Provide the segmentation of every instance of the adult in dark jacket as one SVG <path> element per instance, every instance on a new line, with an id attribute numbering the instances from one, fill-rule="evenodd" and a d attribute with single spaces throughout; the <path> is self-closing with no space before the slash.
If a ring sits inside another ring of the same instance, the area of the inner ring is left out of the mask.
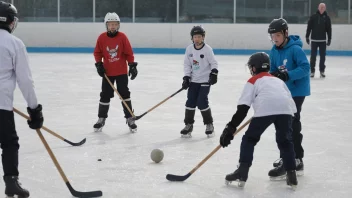
<path id="1" fill-rule="evenodd" d="M 332 35 L 331 21 L 326 11 L 326 6 L 324 3 L 320 3 L 318 7 L 318 11 L 310 17 L 307 27 L 306 34 L 306 41 L 309 46 L 310 42 L 309 36 L 311 32 L 311 55 L 310 59 L 311 73 L 311 77 L 314 77 L 315 71 L 315 67 L 317 52 L 318 47 L 319 49 L 320 58 L 319 69 L 320 73 L 320 77 L 325 77 L 325 67 L 326 69 L 325 62 L 326 50 L 326 46 L 330 46 L 331 42 L 331 33 Z M 328 38 L 325 38 L 327 34 Z"/>

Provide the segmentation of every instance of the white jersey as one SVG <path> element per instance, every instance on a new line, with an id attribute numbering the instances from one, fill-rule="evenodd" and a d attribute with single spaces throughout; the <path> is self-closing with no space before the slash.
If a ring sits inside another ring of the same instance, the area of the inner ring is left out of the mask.
<path id="1" fill-rule="evenodd" d="M 245 86 L 242 94 L 239 100 L 238 105 L 245 105 L 250 106 L 253 104 L 254 113 L 254 117 L 260 117 L 272 115 L 280 115 L 278 114 L 292 115 L 297 112 L 295 103 L 292 98 L 291 94 L 286 85 L 282 80 L 275 77 L 271 75 L 267 72 L 262 72 L 249 79 Z"/>
<path id="2" fill-rule="evenodd" d="M 184 75 L 187 76 L 191 77 L 191 82 L 200 83 L 206 83 L 209 81 L 209 77 L 212 69 L 217 69 L 218 67 L 218 63 L 214 55 L 213 50 L 209 45 L 205 44 L 204 45 L 201 49 L 195 49 L 194 44 L 190 44 L 186 49 L 184 61 Z"/>
<path id="3" fill-rule="evenodd" d="M 38 106 L 32 78 L 31 73 L 28 62 L 28 58 L 26 48 L 23 42 L 19 39 L 11 34 L 7 30 L 0 29 L 0 94 L 0 109 L 4 110 L 13 111 L 13 104 L 14 92 L 16 85 L 16 80 L 29 108 L 35 109 Z"/>

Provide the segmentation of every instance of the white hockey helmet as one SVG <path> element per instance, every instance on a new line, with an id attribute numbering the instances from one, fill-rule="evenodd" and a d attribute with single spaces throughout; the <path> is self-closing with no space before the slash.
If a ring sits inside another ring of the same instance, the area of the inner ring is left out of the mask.
<path id="1" fill-rule="evenodd" d="M 108 12 L 105 17 L 104 20 L 104 22 L 105 26 L 107 22 L 112 21 L 120 22 L 120 19 L 118 15 L 114 12 L 110 13 L 112 12 Z"/>

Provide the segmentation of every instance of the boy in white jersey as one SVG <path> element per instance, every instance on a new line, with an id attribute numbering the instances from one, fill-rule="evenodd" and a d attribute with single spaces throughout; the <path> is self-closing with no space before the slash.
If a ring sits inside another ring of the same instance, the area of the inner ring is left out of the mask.
<path id="1" fill-rule="evenodd" d="M 292 116 L 297 110 L 289 90 L 284 82 L 268 73 L 270 69 L 270 60 L 268 54 L 259 51 L 251 56 L 247 64 L 252 76 L 246 84 L 238 103 L 237 110 L 232 119 L 226 126 L 220 138 L 220 143 L 222 147 L 227 147 L 230 143 L 237 128 L 245 118 L 251 105 L 253 105 L 254 113 L 252 120 L 247 130 L 243 136 L 241 144 L 240 156 L 238 169 L 233 173 L 226 176 L 226 182 L 239 181 L 239 186 L 243 187 L 248 177 L 248 173 L 253 160 L 254 147 L 259 141 L 262 134 L 271 124 L 275 124 L 276 134 L 276 140 L 278 147 L 283 154 L 283 162 L 287 175 L 286 179 L 287 185 L 293 186 L 297 186 L 295 155 L 292 140 Z"/>
<path id="2" fill-rule="evenodd" d="M 25 46 L 21 40 L 11 34 L 17 26 L 17 10 L 12 4 L 0 1 L 0 143 L 2 151 L 2 165 L 4 173 L 5 189 L 5 194 L 10 197 L 17 195 L 22 198 L 29 197 L 29 193 L 27 189 L 22 188 L 18 180 L 19 173 L 18 168 L 18 161 L 19 139 L 16 132 L 15 125 L 13 107 L 13 96 L 16 85 L 16 81 L 27 103 L 28 107 L 27 109 L 30 116 L 29 127 L 32 129 L 38 129 L 42 127 L 43 123 L 42 106 L 38 104 L 28 63 L 27 51 Z"/>
<path id="3" fill-rule="evenodd" d="M 184 61 L 184 74 L 182 87 L 188 90 L 184 122 L 186 126 L 181 132 L 182 137 L 190 137 L 193 127 L 195 113 L 196 107 L 200 110 L 203 118 L 203 122 L 206 127 L 205 133 L 209 137 L 213 134 L 214 130 L 213 124 L 213 120 L 210 107 L 209 108 L 208 95 L 210 90 L 210 86 L 217 83 L 218 68 L 218 64 L 214 56 L 213 49 L 208 45 L 204 43 L 205 34 L 205 30 L 200 26 L 194 26 L 190 32 L 193 43 L 186 48 L 185 56 Z"/>

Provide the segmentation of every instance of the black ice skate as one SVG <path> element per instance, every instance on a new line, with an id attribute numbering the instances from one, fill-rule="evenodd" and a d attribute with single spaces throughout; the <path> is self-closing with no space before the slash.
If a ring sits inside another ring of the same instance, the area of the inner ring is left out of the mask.
<path id="1" fill-rule="evenodd" d="M 326 77 L 325 72 L 320 72 L 320 78 L 325 78 Z"/>
<path id="2" fill-rule="evenodd" d="M 127 118 L 126 121 L 126 122 L 128 125 L 131 133 L 133 133 L 137 132 L 137 124 L 136 126 L 134 118 L 130 117 L 131 118 Z"/>
<path id="3" fill-rule="evenodd" d="M 296 159 L 296 172 L 297 176 L 303 176 L 304 174 L 304 167 L 303 160 L 301 159 Z"/>
<path id="4" fill-rule="evenodd" d="M 180 133 L 181 133 L 181 137 L 184 138 L 190 138 L 192 137 L 191 134 L 193 130 L 193 124 L 186 124 L 186 126 L 182 129 Z"/>
<path id="5" fill-rule="evenodd" d="M 296 173 L 296 171 L 294 170 L 290 171 L 287 171 L 286 181 L 287 185 L 291 186 L 294 189 L 296 189 L 298 183 Z"/>
<path id="6" fill-rule="evenodd" d="M 106 118 L 99 118 L 96 124 L 94 124 L 93 128 L 94 126 L 94 131 L 97 132 L 101 132 L 103 127 L 105 124 L 105 122 Z"/>
<path id="7" fill-rule="evenodd" d="M 15 196 L 16 194 L 18 197 L 19 198 L 26 198 L 30 196 L 29 191 L 21 187 L 21 185 L 18 181 L 18 177 L 16 176 L 5 176 L 3 177 L 5 184 L 5 194 L 6 194 L 8 198 L 11 198 Z"/>
<path id="8" fill-rule="evenodd" d="M 274 166 L 277 165 L 274 169 L 270 170 L 268 174 L 270 178 L 270 180 L 282 180 L 286 178 L 286 172 L 284 168 L 282 160 L 280 160 L 276 165 L 274 162 Z"/>
<path id="9" fill-rule="evenodd" d="M 207 136 L 209 138 L 214 136 L 214 128 L 213 124 L 208 124 L 206 125 L 206 129 L 205 133 Z"/>
<path id="10" fill-rule="evenodd" d="M 273 167 L 278 167 L 279 165 L 283 163 L 283 162 L 282 158 L 277 159 L 274 163 L 273 161 Z"/>
<path id="11" fill-rule="evenodd" d="M 239 167 L 238 168 L 234 173 L 228 174 L 225 178 L 225 184 L 228 185 L 232 183 L 232 181 L 237 181 L 238 183 L 238 187 L 244 188 L 246 182 L 248 178 L 249 166 L 247 163 L 240 163 Z"/>
<path id="12" fill-rule="evenodd" d="M 315 72 L 311 72 L 310 77 L 313 78 L 314 78 Z"/>

